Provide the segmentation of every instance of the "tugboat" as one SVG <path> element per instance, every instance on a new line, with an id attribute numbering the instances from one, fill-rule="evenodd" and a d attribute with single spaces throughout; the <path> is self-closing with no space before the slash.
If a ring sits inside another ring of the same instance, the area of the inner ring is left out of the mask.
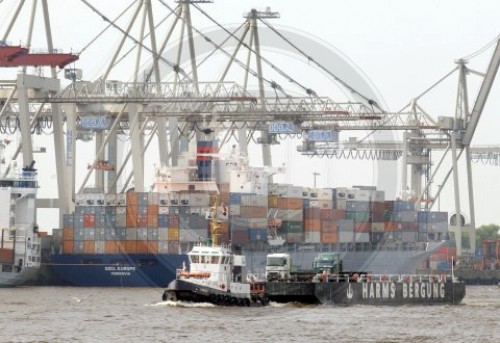
<path id="1" fill-rule="evenodd" d="M 264 294 L 263 282 L 242 283 L 243 276 L 235 271 L 245 266 L 245 256 L 233 254 L 229 244 L 219 243 L 218 232 L 221 225 L 221 220 L 217 218 L 217 205 L 211 208 L 210 221 L 211 237 L 204 242 L 198 242 L 188 254 L 189 270 L 185 265 L 176 271 L 176 279 L 169 284 L 162 297 L 163 301 L 182 301 L 210 303 L 217 305 L 232 306 L 257 306 L 267 305 L 268 301 Z"/>
<path id="2" fill-rule="evenodd" d="M 30 165 L 23 168 L 20 175 L 0 178 L 0 287 L 9 287 L 21 285 L 25 282 L 35 278 L 40 265 L 41 257 L 40 240 L 36 223 L 36 209 L 35 205 L 37 188 L 37 173 L 33 161 Z"/>

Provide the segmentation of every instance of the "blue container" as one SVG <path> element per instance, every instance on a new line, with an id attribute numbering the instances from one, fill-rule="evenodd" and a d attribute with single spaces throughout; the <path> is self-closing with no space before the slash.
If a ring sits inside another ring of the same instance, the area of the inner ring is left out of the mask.
<path id="1" fill-rule="evenodd" d="M 267 229 L 250 229 L 249 231 L 248 229 L 249 237 L 250 241 L 266 241 L 267 239 Z"/>
<path id="2" fill-rule="evenodd" d="M 116 235 L 116 239 L 119 240 L 126 240 L 126 228 L 117 228 L 115 229 Z"/>
<path id="3" fill-rule="evenodd" d="M 74 218 L 73 214 L 64 214 L 63 217 L 63 227 L 68 228 L 73 228 L 74 226 Z"/>
<path id="4" fill-rule="evenodd" d="M 162 227 L 164 228 L 168 227 L 168 215 L 166 214 L 159 214 L 158 217 L 158 227 Z"/>
<path id="5" fill-rule="evenodd" d="M 106 228 L 105 231 L 105 239 L 108 240 L 117 240 L 116 229 L 112 228 Z"/>
<path id="6" fill-rule="evenodd" d="M 303 199 L 303 207 L 305 208 L 309 208 L 310 206 L 310 199 Z"/>
<path id="7" fill-rule="evenodd" d="M 237 205 L 241 203 L 241 193 L 230 193 L 230 204 L 232 204 Z"/>

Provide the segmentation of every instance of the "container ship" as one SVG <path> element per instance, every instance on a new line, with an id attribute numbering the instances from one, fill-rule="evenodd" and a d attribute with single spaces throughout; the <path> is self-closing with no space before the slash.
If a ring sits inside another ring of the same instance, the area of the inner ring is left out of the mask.
<path id="1" fill-rule="evenodd" d="M 412 273 L 441 245 L 448 232 L 448 213 L 417 210 L 412 201 L 386 200 L 384 191 L 368 186 L 333 188 L 325 189 L 270 183 L 268 177 L 283 170 L 266 167 L 249 167 L 246 159 L 234 153 L 224 158 L 214 157 L 218 150 L 211 142 L 198 142 L 197 153 L 181 155 L 179 166 L 157 168 L 151 192 L 136 192 L 132 189 L 120 194 L 105 194 L 100 190 L 87 189 L 76 197 L 75 212 L 64 215 L 63 228 L 53 229 L 49 252 L 44 254 L 44 274 L 40 278 L 47 284 L 60 283 L 81 286 L 153 286 L 164 287 L 175 278 L 175 270 L 187 262 L 187 254 L 193 246 L 208 237 L 209 214 L 215 210 L 218 216 L 227 218 L 219 231 L 220 241 L 230 243 L 233 251 L 246 255 L 248 271 L 256 274 L 264 273 L 267 254 L 271 251 L 285 251 L 290 254 L 296 269 L 309 269 L 318 252 L 340 252 L 346 270 L 364 271 L 381 274 Z"/>

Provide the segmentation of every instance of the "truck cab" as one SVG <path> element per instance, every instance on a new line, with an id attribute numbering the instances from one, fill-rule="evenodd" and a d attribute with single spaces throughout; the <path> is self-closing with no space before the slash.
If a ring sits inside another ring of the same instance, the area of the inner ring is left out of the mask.
<path id="1" fill-rule="evenodd" d="M 340 254 L 336 253 L 320 253 L 314 258 L 313 265 L 313 269 L 316 274 L 324 273 L 333 274 L 339 274 L 343 272 L 342 267 L 342 261 L 340 258 Z"/>
<path id="2" fill-rule="evenodd" d="M 289 254 L 283 253 L 274 253 L 267 255 L 266 264 L 265 275 L 267 282 L 278 281 L 286 281 L 290 279 L 291 263 L 291 259 Z"/>

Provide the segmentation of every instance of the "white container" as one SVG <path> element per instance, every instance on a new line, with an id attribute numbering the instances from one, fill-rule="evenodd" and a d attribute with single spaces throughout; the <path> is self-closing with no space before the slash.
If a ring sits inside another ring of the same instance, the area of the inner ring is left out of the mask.
<path id="1" fill-rule="evenodd" d="M 347 200 L 341 200 L 337 199 L 336 204 L 336 209 L 346 210 L 347 206 Z"/>
<path id="2" fill-rule="evenodd" d="M 171 192 L 169 193 L 168 194 L 168 201 L 169 205 L 167 206 L 179 206 L 180 204 L 180 194 L 177 192 Z"/>
<path id="3" fill-rule="evenodd" d="M 158 205 L 161 207 L 170 206 L 169 199 L 169 193 L 159 193 L 158 196 Z"/>
<path id="4" fill-rule="evenodd" d="M 355 242 L 360 243 L 368 243 L 370 240 L 370 234 L 368 233 L 355 233 L 355 238 L 354 236 Z"/>
<path id="5" fill-rule="evenodd" d="M 209 193 L 191 193 L 189 197 L 189 205 L 192 206 L 200 207 L 209 206 L 210 198 L 210 197 Z"/>
<path id="6" fill-rule="evenodd" d="M 305 243 L 320 243 L 321 241 L 321 234 L 318 230 L 318 232 L 305 232 L 304 235 L 304 239 Z"/>
<path id="7" fill-rule="evenodd" d="M 105 202 L 106 206 L 116 206 L 117 202 L 117 198 L 116 194 L 105 194 Z"/>
<path id="8" fill-rule="evenodd" d="M 333 200 L 333 196 L 334 190 L 332 189 L 320 189 L 318 193 L 318 199 L 321 200 L 331 201 Z"/>
<path id="9" fill-rule="evenodd" d="M 116 205 L 119 206 L 126 206 L 126 194 L 124 193 L 118 193 L 120 194 L 116 194 Z"/>

